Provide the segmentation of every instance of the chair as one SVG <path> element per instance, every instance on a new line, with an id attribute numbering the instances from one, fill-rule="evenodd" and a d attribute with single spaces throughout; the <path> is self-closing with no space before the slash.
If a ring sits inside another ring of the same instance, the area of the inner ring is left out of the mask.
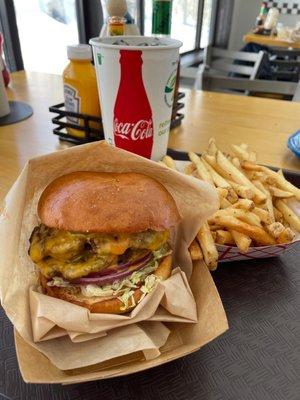
<path id="1" fill-rule="evenodd" d="M 244 80 L 253 80 L 259 78 L 265 63 L 267 62 L 268 58 L 267 54 L 262 51 L 254 53 L 235 51 L 230 51 L 209 46 L 204 51 L 204 60 L 203 64 L 199 66 L 195 81 L 195 89 L 213 90 L 209 87 L 211 83 L 211 79 L 205 79 L 214 76 L 228 78 L 238 78 Z M 236 89 L 229 87 L 225 89 L 223 85 L 223 90 Z"/>
<path id="2" fill-rule="evenodd" d="M 300 79 L 294 92 L 294 94 L 292 100 L 294 102 L 299 102 L 300 104 Z"/>
<path id="3" fill-rule="evenodd" d="M 300 78 L 300 50 L 295 49 L 291 49 L 272 48 L 270 51 L 270 63 L 272 71 L 272 79 L 276 80 L 276 79 L 289 81 L 298 82 Z"/>
<path id="4" fill-rule="evenodd" d="M 288 82 L 279 80 L 264 80 L 259 78 L 268 59 L 268 55 L 264 52 L 254 53 L 234 51 L 229 51 L 208 46 L 204 51 L 198 58 L 196 63 L 194 59 L 192 66 L 187 63 L 181 65 L 181 81 L 187 86 L 192 86 L 197 90 L 220 91 L 229 92 L 233 94 L 252 95 L 289 99 L 300 102 L 300 87 L 299 78 L 295 81 Z"/>
<path id="5" fill-rule="evenodd" d="M 208 72 L 216 75 L 225 77 L 229 75 L 241 77 L 245 79 L 253 79 L 258 78 L 260 74 L 265 61 L 267 59 L 267 55 L 262 51 L 258 53 L 254 53 L 234 51 L 230 51 L 209 46 L 203 51 L 203 63 L 199 66 L 194 64 L 194 65 L 181 64 L 181 79 L 186 85 L 190 85 L 194 84 L 195 88 L 199 88 L 201 86 L 202 74 Z"/>
<path id="6" fill-rule="evenodd" d="M 235 94 L 257 95 L 259 94 L 280 95 L 280 99 L 291 99 L 294 101 L 300 102 L 300 83 L 293 82 L 254 79 L 254 80 L 247 79 L 226 77 L 222 76 L 215 76 L 207 74 L 203 74 L 201 84 L 196 89 L 215 91 L 226 91 Z"/>

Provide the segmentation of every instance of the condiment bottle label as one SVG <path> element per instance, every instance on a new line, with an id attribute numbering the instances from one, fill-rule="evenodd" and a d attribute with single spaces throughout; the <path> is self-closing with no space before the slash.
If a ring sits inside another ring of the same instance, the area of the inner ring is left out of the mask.
<path id="1" fill-rule="evenodd" d="M 69 85 L 65 84 L 64 85 L 64 91 L 65 107 L 66 111 L 70 111 L 72 112 L 79 113 L 80 111 L 80 98 L 77 90 L 73 87 Z M 72 123 L 79 124 L 79 119 L 75 117 L 68 116 L 67 119 Z"/>

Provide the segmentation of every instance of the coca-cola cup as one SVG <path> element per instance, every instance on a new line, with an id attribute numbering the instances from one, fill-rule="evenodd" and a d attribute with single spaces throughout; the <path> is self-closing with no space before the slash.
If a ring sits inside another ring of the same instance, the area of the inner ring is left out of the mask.
<path id="1" fill-rule="evenodd" d="M 102 114 L 105 139 L 111 144 L 147 158 L 158 161 L 166 154 L 169 134 L 174 94 L 179 58 L 179 49 L 182 44 L 180 41 L 168 38 L 159 38 L 135 36 L 113 36 L 115 37 L 95 38 L 90 40 L 93 50 Z"/>

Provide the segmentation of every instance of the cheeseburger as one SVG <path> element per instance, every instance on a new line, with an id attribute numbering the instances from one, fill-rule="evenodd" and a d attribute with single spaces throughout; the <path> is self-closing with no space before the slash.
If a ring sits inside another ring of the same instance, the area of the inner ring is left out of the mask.
<path id="1" fill-rule="evenodd" d="M 123 313 L 133 309 L 155 286 L 157 281 L 168 279 L 171 274 L 172 251 L 168 241 L 180 219 L 176 204 L 169 192 L 157 181 L 143 174 L 131 173 L 75 172 L 58 178 L 48 185 L 41 195 L 38 204 L 38 215 L 42 224 L 34 228 L 30 240 L 29 255 L 39 271 L 40 283 L 44 293 L 87 308 L 94 313 Z"/>

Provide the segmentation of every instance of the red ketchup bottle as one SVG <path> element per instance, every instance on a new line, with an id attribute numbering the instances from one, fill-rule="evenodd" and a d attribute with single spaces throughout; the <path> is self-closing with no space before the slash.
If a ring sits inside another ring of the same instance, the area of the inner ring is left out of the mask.
<path id="1" fill-rule="evenodd" d="M 142 72 L 142 51 L 138 51 L 120 50 L 120 56 L 121 74 L 120 83 L 114 108 L 114 123 L 113 125 L 115 145 L 121 148 L 147 158 L 151 158 L 153 143 L 153 127 L 152 112 L 145 88 L 143 83 Z"/>

